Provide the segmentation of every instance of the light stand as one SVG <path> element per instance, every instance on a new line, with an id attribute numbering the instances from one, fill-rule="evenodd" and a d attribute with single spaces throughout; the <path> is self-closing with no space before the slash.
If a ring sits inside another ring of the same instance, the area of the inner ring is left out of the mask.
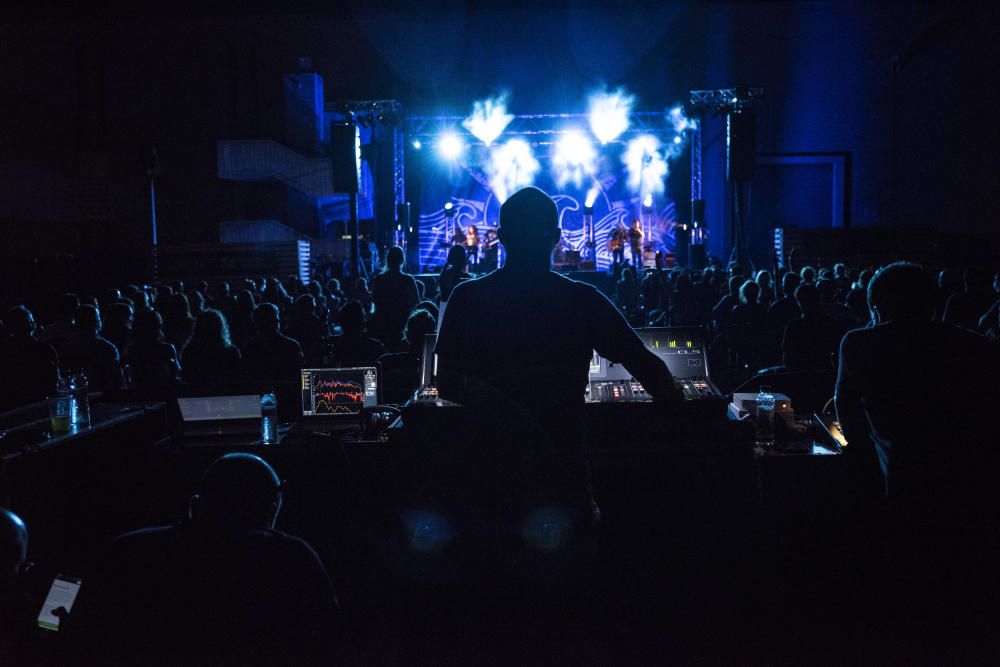
<path id="1" fill-rule="evenodd" d="M 745 270 L 749 268 L 747 253 L 746 214 L 746 196 L 753 176 L 756 147 L 754 101 L 766 94 L 765 89 L 739 86 L 725 89 L 690 91 L 690 102 L 693 112 L 703 114 L 710 111 L 717 116 L 726 116 L 726 164 L 727 180 L 731 183 L 730 196 L 731 230 L 733 244 L 731 258 Z M 704 220 L 697 220 L 695 202 L 700 202 L 700 214 L 704 214 L 704 203 L 701 197 L 701 142 L 699 121 L 697 144 L 692 146 L 692 246 L 694 242 L 695 221 L 704 227 Z"/>

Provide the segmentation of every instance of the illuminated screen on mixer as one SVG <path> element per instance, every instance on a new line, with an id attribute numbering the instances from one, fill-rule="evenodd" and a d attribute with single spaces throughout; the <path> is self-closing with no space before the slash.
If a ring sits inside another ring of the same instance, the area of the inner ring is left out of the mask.
<path id="1" fill-rule="evenodd" d="M 374 406 L 378 404 L 378 393 L 377 372 L 375 367 L 359 367 L 357 368 L 305 369 L 301 370 L 301 381 L 303 405 L 303 416 L 340 415 L 354 415 L 359 413 L 362 408 Z"/>

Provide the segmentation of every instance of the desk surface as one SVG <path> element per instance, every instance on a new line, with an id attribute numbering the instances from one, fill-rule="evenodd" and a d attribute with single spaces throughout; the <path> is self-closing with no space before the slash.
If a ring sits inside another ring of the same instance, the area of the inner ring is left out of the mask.
<path id="1" fill-rule="evenodd" d="M 162 409 L 163 403 L 92 403 L 90 410 L 90 423 L 86 426 L 75 427 L 65 434 L 55 434 L 51 431 L 47 402 L 38 402 L 0 414 L 0 458 L 7 459 L 21 455 L 26 452 L 42 450 L 72 441 L 80 437 L 118 425 L 136 418 L 151 409 Z"/>

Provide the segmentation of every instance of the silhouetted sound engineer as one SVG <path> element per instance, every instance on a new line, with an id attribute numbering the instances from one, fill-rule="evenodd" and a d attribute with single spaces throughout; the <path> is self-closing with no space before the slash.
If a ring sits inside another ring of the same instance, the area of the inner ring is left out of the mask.
<path id="1" fill-rule="evenodd" d="M 681 398 L 665 363 L 649 351 L 611 302 L 590 285 L 575 282 L 550 270 L 551 250 L 560 237 L 557 208 L 550 197 L 537 188 L 523 188 L 501 206 L 499 236 L 508 257 L 504 267 L 481 278 L 459 284 L 452 293 L 437 340 L 438 384 L 441 397 L 465 405 L 465 442 L 455 444 L 454 459 L 470 467 L 456 472 L 456 485 L 465 502 L 471 500 L 493 512 L 515 515 L 551 504 L 570 509 L 583 518 L 592 508 L 585 451 L 584 398 L 593 351 L 625 367 L 657 400 Z"/>

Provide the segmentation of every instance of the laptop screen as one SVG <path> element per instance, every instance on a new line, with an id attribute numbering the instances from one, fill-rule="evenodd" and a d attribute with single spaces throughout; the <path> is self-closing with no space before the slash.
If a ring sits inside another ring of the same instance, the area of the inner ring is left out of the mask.
<path id="1" fill-rule="evenodd" d="M 197 397 L 180 397 L 176 399 L 184 422 L 217 421 L 260 419 L 261 415 L 260 396 L 256 394 L 248 395 Z"/>
<path id="2" fill-rule="evenodd" d="M 302 411 L 303 417 L 338 415 L 357 415 L 365 407 L 371 407 L 378 404 L 378 384 L 376 367 L 301 369 Z"/>

